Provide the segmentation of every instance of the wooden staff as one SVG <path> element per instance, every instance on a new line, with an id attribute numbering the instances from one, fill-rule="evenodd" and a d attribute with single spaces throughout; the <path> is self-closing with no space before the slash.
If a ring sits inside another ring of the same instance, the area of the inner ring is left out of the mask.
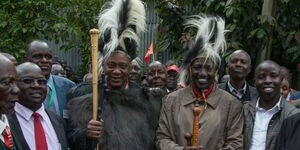
<path id="1" fill-rule="evenodd" d="M 199 116 L 201 111 L 200 106 L 198 103 L 196 103 L 193 110 L 194 116 L 193 127 L 192 142 L 192 146 L 197 146 L 198 144 L 198 140 L 199 124 L 200 116 Z"/>
<path id="2" fill-rule="evenodd" d="M 98 43 L 99 35 L 100 31 L 99 30 L 94 28 L 89 31 L 90 32 L 91 42 L 91 46 L 92 64 L 92 76 L 93 100 L 93 120 L 97 120 L 98 102 L 98 70 L 97 72 L 98 65 L 97 60 L 98 62 Z"/>

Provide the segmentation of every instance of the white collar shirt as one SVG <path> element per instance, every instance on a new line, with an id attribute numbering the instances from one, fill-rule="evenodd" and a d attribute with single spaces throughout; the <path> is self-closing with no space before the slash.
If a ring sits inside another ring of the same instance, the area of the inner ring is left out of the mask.
<path id="1" fill-rule="evenodd" d="M 242 98 L 246 91 L 247 84 L 248 83 L 244 82 L 244 85 L 242 89 L 238 90 L 233 87 L 230 82 L 230 79 L 228 82 L 228 86 L 231 93 L 238 97 L 240 100 Z"/>
<path id="2" fill-rule="evenodd" d="M 0 120 L 0 138 L 4 143 L 4 140 L 3 133 L 7 125 L 8 127 L 9 125 L 8 120 L 5 114 L 2 114 L 0 117 L 1 117 Z"/>
<path id="3" fill-rule="evenodd" d="M 254 124 L 253 133 L 250 149 L 251 150 L 265 150 L 265 146 L 266 142 L 267 132 L 270 120 L 272 119 L 273 115 L 280 111 L 281 107 L 280 108 L 281 97 L 274 107 L 268 110 L 264 110 L 266 109 L 260 107 L 259 104 L 260 99 L 257 101 L 255 109 L 256 109 L 255 120 Z"/>
<path id="4" fill-rule="evenodd" d="M 16 115 L 22 130 L 22 132 L 24 136 L 27 143 L 31 150 L 36 150 L 35 138 L 34 127 L 34 118 L 32 115 L 34 112 L 26 107 L 18 103 L 16 103 L 15 108 Z M 42 124 L 46 138 L 47 144 L 49 150 L 61 150 L 61 146 L 58 140 L 56 133 L 48 115 L 45 110 L 44 105 L 41 105 L 43 106 L 36 111 L 36 112 L 40 114 L 40 120 Z"/>

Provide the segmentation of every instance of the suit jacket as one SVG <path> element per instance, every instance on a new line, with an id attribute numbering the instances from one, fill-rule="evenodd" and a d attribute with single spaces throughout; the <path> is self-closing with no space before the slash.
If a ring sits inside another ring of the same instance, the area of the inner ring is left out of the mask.
<path id="1" fill-rule="evenodd" d="M 244 94 L 241 99 L 237 97 L 240 101 L 241 100 L 242 103 L 246 103 L 244 102 L 254 100 L 258 98 L 258 94 L 256 88 L 252 86 L 247 83 L 246 82 L 247 86 L 246 84 L 246 90 Z M 228 82 L 224 83 L 218 84 L 218 87 L 228 92 L 234 96 L 235 96 L 230 90 L 228 84 Z"/>
<path id="2" fill-rule="evenodd" d="M 66 115 L 68 114 L 64 114 L 64 110 L 67 103 L 67 96 L 69 89 L 75 86 L 75 83 L 68 79 L 61 77 L 53 75 L 51 75 L 53 78 L 53 82 L 56 90 L 56 94 L 58 101 L 58 102 L 60 113 L 59 115 L 63 118 L 67 118 Z"/>
<path id="3" fill-rule="evenodd" d="M 22 131 L 21 128 L 20 124 L 17 118 L 16 113 L 14 110 L 12 113 L 7 116 L 11 130 L 11 132 L 14 138 L 15 143 L 18 149 L 23 150 L 30 150 L 30 149 L 26 141 Z M 68 145 L 66 135 L 65 128 L 66 130 L 66 125 L 63 119 L 62 119 L 57 115 L 54 113 L 50 111 L 46 110 L 46 112 L 48 115 L 55 131 L 60 144 L 61 144 L 61 148 L 62 150 L 66 150 L 68 149 Z"/>

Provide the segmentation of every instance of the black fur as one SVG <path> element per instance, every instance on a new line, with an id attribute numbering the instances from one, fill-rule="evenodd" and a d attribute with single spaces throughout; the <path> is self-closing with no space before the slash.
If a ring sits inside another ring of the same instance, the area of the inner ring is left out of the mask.
<path id="1" fill-rule="evenodd" d="M 135 89 L 119 90 L 113 90 L 105 92 L 106 99 L 104 102 L 104 107 L 101 114 L 101 117 L 104 121 L 104 130 L 102 138 L 99 141 L 101 150 L 151 150 L 155 149 L 155 134 L 156 128 L 158 124 L 159 112 L 160 112 L 161 100 L 164 94 L 163 90 L 153 89 L 151 90 L 147 89 L 133 88 Z M 70 119 L 71 122 L 75 128 L 86 128 L 88 122 L 91 118 L 91 112 L 92 106 L 91 99 L 91 95 L 86 95 L 86 96 L 79 98 L 72 103 L 70 103 L 70 113 L 72 113 Z"/>

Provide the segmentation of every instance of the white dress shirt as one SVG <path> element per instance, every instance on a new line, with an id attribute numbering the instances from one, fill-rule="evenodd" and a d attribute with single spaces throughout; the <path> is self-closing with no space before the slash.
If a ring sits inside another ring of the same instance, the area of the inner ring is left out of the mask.
<path id="1" fill-rule="evenodd" d="M 244 82 L 244 87 L 242 89 L 238 90 L 233 87 L 230 82 L 230 79 L 228 82 L 228 86 L 231 93 L 238 97 L 240 100 L 242 98 L 246 91 L 247 84 L 248 83 Z"/>
<path id="2" fill-rule="evenodd" d="M 36 150 L 35 138 L 34 127 L 34 118 L 32 115 L 34 112 L 22 105 L 18 103 L 17 102 L 14 108 L 16 113 L 16 115 L 22 130 L 25 139 L 27 143 L 31 150 Z M 59 142 L 55 131 L 53 127 L 49 117 L 45 110 L 44 105 L 41 105 L 43 106 L 36 111 L 36 112 L 40 114 L 41 118 L 40 118 L 44 131 L 46 138 L 48 150 L 61 150 L 61 146 Z"/>
<path id="3" fill-rule="evenodd" d="M 255 124 L 254 122 L 253 134 L 251 143 L 250 150 L 265 150 L 266 139 L 268 127 L 270 121 L 274 114 L 275 114 L 280 111 L 280 105 L 281 97 L 280 99 L 274 107 L 268 110 L 266 110 L 262 108 L 259 106 L 259 100 L 260 102 L 259 98 L 256 105 Z"/>
<path id="4" fill-rule="evenodd" d="M 0 120 L 0 138 L 2 141 L 3 142 L 4 142 L 4 138 L 2 133 L 3 133 L 7 125 L 8 127 L 9 125 L 6 115 L 2 114 L 0 117 L 1 117 Z"/>

